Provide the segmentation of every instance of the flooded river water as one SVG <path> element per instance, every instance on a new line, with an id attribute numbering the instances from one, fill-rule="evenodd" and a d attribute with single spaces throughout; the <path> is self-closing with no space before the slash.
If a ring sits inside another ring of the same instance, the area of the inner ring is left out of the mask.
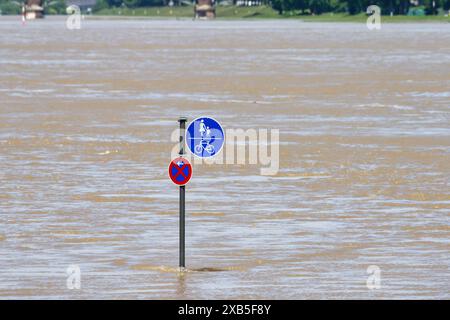
<path id="1" fill-rule="evenodd" d="M 122 21 L 82 20 L 82 30 L 66 30 L 64 18 L 50 18 L 21 25 L 20 18 L 1 18 L 0 23 L 0 298 L 150 299 L 269 298 L 277 299 L 342 298 L 450 298 L 450 185 L 450 24 L 383 24 L 381 31 L 369 31 L 364 24 L 304 23 L 297 21 Z M 167 177 L 167 168 L 175 142 L 170 139 L 180 115 L 191 119 L 204 115 L 214 116 L 227 129 L 279 129 L 280 166 L 277 175 L 261 176 L 260 165 L 194 164 L 194 176 L 187 188 L 187 273 L 178 274 L 178 190 Z M 73 264 L 81 269 L 81 290 L 68 290 L 66 269 Z M 380 288 L 372 290 L 367 287 L 367 267 L 376 266 L 381 271 Z"/>

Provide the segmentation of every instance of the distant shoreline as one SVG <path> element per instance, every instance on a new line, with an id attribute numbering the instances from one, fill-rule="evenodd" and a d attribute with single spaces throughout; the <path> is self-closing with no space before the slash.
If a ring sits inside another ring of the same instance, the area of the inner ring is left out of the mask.
<path id="1" fill-rule="evenodd" d="M 227 6 L 217 6 L 216 9 L 217 16 L 216 20 L 263 20 L 267 19 L 278 20 L 300 20 L 304 22 L 352 22 L 365 23 L 368 16 L 363 13 L 355 15 L 351 15 L 344 13 L 326 13 L 319 15 L 297 15 L 289 12 L 282 15 L 270 7 L 266 6 L 245 7 Z M 100 10 L 90 17 L 116 17 L 162 19 L 193 19 L 194 15 L 192 6 L 169 7 L 144 7 L 132 9 L 130 8 L 110 8 Z M 382 22 L 450 22 L 450 18 L 443 15 L 433 16 L 413 16 L 398 15 L 394 16 L 381 16 Z"/>
<path id="2" fill-rule="evenodd" d="M 350 15 L 343 13 L 326 13 L 319 15 L 292 15 L 288 14 L 280 15 L 270 7 L 263 6 L 257 7 L 231 7 L 217 7 L 217 18 L 214 20 L 223 21 L 240 21 L 287 20 L 305 22 L 330 22 L 337 23 L 341 22 L 366 23 L 368 16 L 364 14 Z M 145 7 L 133 9 L 125 8 L 111 8 L 101 10 L 91 15 L 85 15 L 85 18 L 91 20 L 193 20 L 194 17 L 193 8 L 189 6 L 183 6 L 179 7 Z M 381 16 L 381 23 L 450 23 L 450 17 L 446 17 L 442 15 L 436 16 L 413 16 L 397 15 L 395 16 Z M 16 17 L 19 15 L 0 15 L 0 19 L 7 17 Z M 54 15 L 50 14 L 46 17 L 64 17 L 64 15 Z"/>

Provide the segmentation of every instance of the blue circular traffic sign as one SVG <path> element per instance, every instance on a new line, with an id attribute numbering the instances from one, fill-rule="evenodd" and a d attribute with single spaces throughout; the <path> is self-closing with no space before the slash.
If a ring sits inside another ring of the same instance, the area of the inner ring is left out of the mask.
<path id="1" fill-rule="evenodd" d="M 224 144 L 225 137 L 223 129 L 219 122 L 212 118 L 206 117 L 200 117 L 191 122 L 186 131 L 186 141 L 189 151 L 196 156 L 203 158 L 209 158 L 214 156 L 220 152 Z"/>

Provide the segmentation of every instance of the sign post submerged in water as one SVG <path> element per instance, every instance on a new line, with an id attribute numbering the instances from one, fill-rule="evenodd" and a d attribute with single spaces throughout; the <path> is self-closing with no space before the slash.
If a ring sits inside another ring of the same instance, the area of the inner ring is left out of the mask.
<path id="1" fill-rule="evenodd" d="M 187 118 L 181 116 L 178 121 L 180 124 L 180 146 L 179 157 L 171 161 L 169 168 L 169 175 L 172 181 L 177 185 L 179 185 L 179 263 L 180 271 L 183 271 L 185 267 L 185 186 L 189 181 L 192 175 L 192 167 L 188 160 L 183 157 L 185 150 L 184 133 L 185 131 Z"/>
<path id="2" fill-rule="evenodd" d="M 185 136 L 188 143 L 188 148 L 192 154 L 202 158 L 207 158 L 212 157 L 221 151 L 224 143 L 224 132 L 220 124 L 214 119 L 206 117 L 198 118 L 192 121 L 187 130 L 186 129 L 187 118 L 181 117 L 177 120 L 180 124 L 179 153 L 179 157 L 172 160 L 169 166 L 169 176 L 174 183 L 179 186 L 180 193 L 179 200 L 179 263 L 180 271 L 184 271 L 185 267 L 185 186 L 191 178 L 192 174 L 192 167 L 188 160 L 183 157 L 185 153 Z"/>

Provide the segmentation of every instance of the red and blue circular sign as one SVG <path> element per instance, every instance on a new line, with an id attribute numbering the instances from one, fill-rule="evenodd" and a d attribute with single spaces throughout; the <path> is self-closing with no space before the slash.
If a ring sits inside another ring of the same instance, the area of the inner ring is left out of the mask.
<path id="1" fill-rule="evenodd" d="M 187 184 L 191 178 L 192 174 L 192 167 L 188 160 L 184 158 L 180 157 L 177 158 L 173 160 L 172 160 L 169 166 L 169 175 L 172 181 L 177 185 L 182 186 Z"/>

